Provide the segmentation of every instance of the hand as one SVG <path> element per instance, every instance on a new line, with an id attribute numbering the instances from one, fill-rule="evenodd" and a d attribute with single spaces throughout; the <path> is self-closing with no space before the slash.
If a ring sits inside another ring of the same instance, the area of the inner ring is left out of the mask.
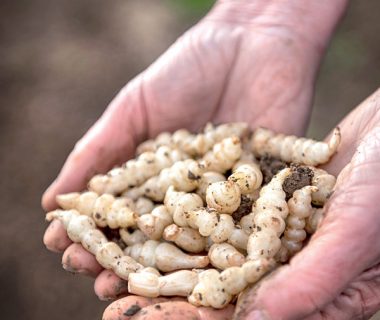
<path id="1" fill-rule="evenodd" d="M 132 157 L 136 146 L 139 142 L 160 132 L 180 128 L 198 129 L 208 121 L 220 122 L 247 121 L 253 126 L 262 125 L 281 132 L 301 134 L 306 126 L 316 72 L 325 47 L 339 14 L 332 18 L 323 13 L 324 22 L 322 30 L 313 30 L 316 34 L 311 37 L 304 11 L 295 11 L 295 16 L 287 17 L 289 8 L 271 10 L 274 5 L 268 5 L 269 1 L 259 1 L 254 5 L 246 1 L 221 1 L 209 15 L 183 36 L 160 58 L 149 68 L 128 84 L 111 103 L 102 117 L 78 143 L 70 155 L 57 179 L 44 194 L 43 205 L 47 211 L 55 208 L 55 195 L 83 189 L 90 177 Z M 96 276 L 95 291 L 100 298 L 109 299 L 126 292 L 126 282 L 115 276 L 112 272 L 102 269 L 92 256 L 77 244 L 71 244 L 60 222 L 54 221 L 45 233 L 44 242 L 49 249 L 60 252 L 64 250 L 63 265 L 67 270 Z M 299 13 L 306 21 L 302 29 L 293 27 L 299 22 Z M 276 21 L 278 16 L 282 21 Z"/>
<path id="2" fill-rule="evenodd" d="M 258 286 L 247 293 L 237 311 L 238 319 L 305 319 L 309 320 L 326 319 L 367 319 L 380 309 L 380 249 L 379 245 L 380 223 L 380 215 L 378 201 L 380 194 L 379 182 L 380 176 L 380 89 L 341 122 L 342 143 L 337 154 L 327 166 L 328 172 L 339 173 L 335 191 L 326 208 L 326 215 L 320 227 L 307 246 L 291 260 L 290 264 L 281 268 Z M 263 316 L 260 318 L 257 310 L 262 310 Z"/>

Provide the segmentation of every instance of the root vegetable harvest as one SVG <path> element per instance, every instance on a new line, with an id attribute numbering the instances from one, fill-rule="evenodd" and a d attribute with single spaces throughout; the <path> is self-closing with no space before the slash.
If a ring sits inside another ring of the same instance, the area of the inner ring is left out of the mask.
<path id="1" fill-rule="evenodd" d="M 320 168 L 311 167 L 327 162 L 336 151 L 341 138 L 339 129 L 335 129 L 328 143 L 274 133 L 267 129 L 257 128 L 250 137 L 247 125 L 242 122 L 217 126 L 207 125 L 203 133 L 194 134 L 182 129 L 172 134 L 162 133 L 154 140 L 146 141 L 138 147 L 138 157 L 104 175 L 97 175 L 90 180 L 89 191 L 57 196 L 57 202 L 62 209 L 49 212 L 46 220 L 58 219 L 62 221 L 71 240 L 82 244 L 85 249 L 92 253 L 103 267 L 112 270 L 120 277 L 128 281 L 129 293 L 150 297 L 179 295 L 188 297 L 189 302 L 197 306 L 224 307 L 249 285 L 256 282 L 279 263 L 286 262 L 301 249 L 308 234 L 313 234 L 323 217 L 323 207 L 333 191 L 336 178 Z M 283 188 L 284 181 L 291 178 L 294 167 L 286 167 L 279 172 L 263 187 L 263 174 L 257 161 L 266 158 L 306 166 L 297 173 L 308 172 L 310 177 L 286 193 Z M 121 240 L 109 241 L 99 228 L 106 227 L 118 229 Z M 117 245 L 122 240 L 127 247 L 123 250 Z"/>

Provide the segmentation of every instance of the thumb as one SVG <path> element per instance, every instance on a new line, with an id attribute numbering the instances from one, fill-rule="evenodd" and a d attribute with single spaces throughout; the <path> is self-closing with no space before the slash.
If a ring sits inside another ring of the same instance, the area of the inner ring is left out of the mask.
<path id="1" fill-rule="evenodd" d="M 56 207 L 55 196 L 58 194 L 81 190 L 85 187 L 88 180 L 96 173 L 104 172 L 112 166 L 128 159 L 133 155 L 136 145 L 145 138 L 147 134 L 146 115 L 144 102 L 141 93 L 141 77 L 137 77 L 124 88 L 120 92 L 114 99 L 100 118 L 76 145 L 68 157 L 62 169 L 57 178 L 45 192 L 42 199 L 42 205 L 45 210 L 50 210 Z"/>
<path id="2" fill-rule="evenodd" d="M 335 192 L 326 207 L 326 216 L 320 228 L 305 248 L 291 260 L 290 264 L 279 269 L 247 294 L 237 311 L 237 319 L 299 319 L 321 309 L 338 295 L 363 271 L 379 261 L 380 251 L 377 244 L 380 225 L 380 216 L 378 212 L 377 205 L 380 194 L 378 183 L 380 176 L 380 161 L 378 157 L 380 143 L 380 129 L 376 129 L 364 138 L 351 161 L 339 175 Z"/>

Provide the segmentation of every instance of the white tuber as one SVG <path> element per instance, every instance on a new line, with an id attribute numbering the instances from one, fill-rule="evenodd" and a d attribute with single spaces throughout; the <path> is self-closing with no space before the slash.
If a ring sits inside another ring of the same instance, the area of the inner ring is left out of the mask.
<path id="1" fill-rule="evenodd" d="M 170 224 L 172 225 L 167 226 L 164 231 L 162 236 L 164 240 L 173 242 L 180 248 L 188 252 L 195 253 L 199 253 L 205 250 L 207 243 L 207 238 L 200 235 L 198 231 L 191 228 L 185 227 L 180 227 L 175 224 Z"/>
<path id="2" fill-rule="evenodd" d="M 207 266 L 209 263 L 209 258 L 206 256 L 198 256 L 185 254 L 185 253 L 175 246 L 171 244 L 163 242 L 162 243 L 154 240 L 149 240 L 142 244 L 138 244 L 128 247 L 124 251 L 125 253 L 133 258 L 144 266 L 149 267 L 154 267 L 161 271 L 167 272 L 182 269 L 202 268 Z"/>
<path id="3" fill-rule="evenodd" d="M 317 192 L 312 193 L 312 203 L 316 205 L 323 206 L 327 201 L 331 195 L 336 182 L 336 178 L 322 169 L 310 167 L 313 172 L 312 185 L 318 188 Z"/>
<path id="4" fill-rule="evenodd" d="M 285 168 L 275 175 L 269 183 L 261 189 L 259 198 L 255 204 L 255 210 L 254 221 L 255 227 L 249 238 L 247 246 L 248 258 L 250 260 L 254 260 L 262 258 L 273 258 L 281 246 L 280 237 L 285 228 L 285 220 L 288 214 L 288 208 L 286 200 L 286 195 L 282 188 L 282 185 L 286 177 L 290 175 L 291 171 L 289 168 Z"/>
<path id="5" fill-rule="evenodd" d="M 319 226 L 324 217 L 324 212 L 323 208 L 313 208 L 312 213 L 307 219 L 306 222 L 306 226 L 305 228 L 308 233 L 311 234 L 315 233 L 315 232 Z"/>
<path id="6" fill-rule="evenodd" d="M 189 295 L 198 281 L 198 271 L 183 270 L 177 271 L 161 277 L 159 274 L 149 272 L 129 273 L 128 288 L 129 293 L 139 295 L 146 297 L 171 296 L 183 296 L 185 297 Z"/>
<path id="7" fill-rule="evenodd" d="M 329 142 L 319 142 L 311 139 L 301 138 L 294 136 L 289 136 L 282 134 L 276 134 L 269 129 L 259 128 L 254 131 L 252 138 L 252 149 L 255 155 L 259 156 L 263 156 L 267 154 L 273 157 L 278 158 L 286 162 L 300 163 L 314 166 L 328 162 L 332 155 L 336 152 L 341 140 L 341 135 L 338 127 L 334 129 L 334 130 Z"/>
<path id="8" fill-rule="evenodd" d="M 159 240 L 161 237 L 165 227 L 173 223 L 172 215 L 164 205 L 160 205 L 153 209 L 153 210 L 150 214 L 146 214 L 142 216 L 137 219 L 137 225 L 140 230 L 149 238 L 153 240 Z"/>
<path id="9" fill-rule="evenodd" d="M 272 260 L 260 259 L 258 260 L 245 262 L 241 267 L 230 267 L 221 272 L 214 269 L 209 269 L 202 272 L 198 275 L 199 280 L 197 284 L 194 288 L 192 294 L 188 297 L 188 301 L 195 306 L 210 306 L 214 308 L 223 308 L 230 302 L 234 296 L 244 290 L 247 285 L 257 282 L 263 276 L 274 267 L 274 263 Z"/>
<path id="10" fill-rule="evenodd" d="M 86 192 L 82 193 L 72 193 L 60 195 L 57 196 L 57 202 L 63 209 L 67 210 L 76 209 L 79 213 L 84 214 L 93 218 L 97 226 L 104 227 L 108 226 L 114 229 L 128 227 L 136 225 L 136 220 L 138 216 L 135 212 L 133 202 L 127 198 L 116 198 L 110 194 L 106 194 L 99 196 L 93 192 Z"/>
<path id="11" fill-rule="evenodd" d="M 119 194 L 129 188 L 140 185 L 149 178 L 158 174 L 161 170 L 170 166 L 177 161 L 187 158 L 185 154 L 177 149 L 174 149 L 167 146 L 163 146 L 158 148 L 156 152 L 144 152 L 136 159 L 132 159 L 128 161 L 121 167 L 117 167 L 108 172 L 106 175 L 95 175 L 90 181 L 88 185 L 89 190 L 94 191 L 99 194 L 108 193 L 115 195 L 115 194 Z"/>
<path id="12" fill-rule="evenodd" d="M 209 259 L 211 264 L 215 267 L 222 270 L 234 266 L 241 266 L 245 261 L 244 255 L 239 252 L 235 247 L 227 243 L 221 243 L 219 244 L 213 244 L 210 248 L 208 252 Z"/>
<path id="13" fill-rule="evenodd" d="M 237 210 L 240 205 L 241 199 L 241 192 L 238 184 L 230 180 L 225 181 L 215 182 L 210 184 L 206 191 L 206 200 L 208 207 L 216 210 L 221 213 L 230 214 Z"/>
<path id="14" fill-rule="evenodd" d="M 153 177 L 147 180 L 140 188 L 145 196 L 155 201 L 162 201 L 169 186 L 172 185 L 178 190 L 188 192 L 196 189 L 198 185 L 198 182 L 206 169 L 204 163 L 190 159 L 179 161 L 169 168 L 163 169 L 158 176 Z"/>
<path id="15" fill-rule="evenodd" d="M 226 179 L 224 175 L 220 173 L 211 171 L 209 171 L 204 173 L 199 181 L 197 190 L 196 191 L 197 194 L 202 197 L 203 200 L 206 201 L 206 191 L 208 187 L 211 183 L 222 181 L 225 181 Z"/>
<path id="16" fill-rule="evenodd" d="M 312 197 L 312 193 L 318 190 L 316 186 L 306 186 L 298 190 L 294 191 L 293 196 L 288 202 L 289 212 L 286 222 L 286 228 L 283 236 L 281 240 L 282 246 L 279 255 L 282 262 L 289 260 L 289 258 L 302 249 L 303 242 L 306 238 L 307 235 L 305 229 L 306 219 L 312 215 L 313 209 L 311 205 Z"/>
<path id="17" fill-rule="evenodd" d="M 129 273 L 138 271 L 144 267 L 141 264 L 137 263 L 134 259 L 124 254 L 120 248 L 116 243 L 108 241 L 104 234 L 99 230 L 96 227 L 94 220 L 88 216 L 84 215 L 80 215 L 78 211 L 74 210 L 63 211 L 61 210 L 57 210 L 47 213 L 46 218 L 49 221 L 56 219 L 60 220 L 64 226 L 70 239 L 74 242 L 81 243 L 84 248 L 95 256 L 100 265 L 107 269 L 111 269 L 120 277 L 127 280 Z"/>
<path id="18" fill-rule="evenodd" d="M 240 139 L 236 136 L 235 136 L 224 139 L 213 147 L 212 151 L 210 151 L 202 158 L 205 162 L 207 167 L 207 171 L 212 171 L 221 173 L 225 173 L 226 171 L 231 169 L 242 154 L 243 151 Z"/>
<path id="19" fill-rule="evenodd" d="M 131 232 L 127 229 L 129 228 L 121 228 L 119 231 L 120 236 L 122 241 L 128 246 L 130 246 L 139 243 L 143 243 L 147 241 L 148 239 L 146 235 L 140 230 L 138 229 L 134 230 Z"/>

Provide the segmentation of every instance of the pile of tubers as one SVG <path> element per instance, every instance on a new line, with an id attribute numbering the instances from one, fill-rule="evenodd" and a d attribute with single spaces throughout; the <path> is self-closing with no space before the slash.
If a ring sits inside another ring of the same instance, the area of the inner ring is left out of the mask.
<path id="1" fill-rule="evenodd" d="M 339 128 L 335 129 L 328 142 L 322 142 L 275 133 L 262 127 L 251 132 L 246 123 L 231 123 L 217 126 L 208 124 L 202 133 L 194 134 L 182 129 L 172 133 L 162 133 L 153 140 L 146 141 L 137 148 L 137 157 L 103 175 L 96 175 L 89 182 L 87 191 L 56 196 L 60 209 L 47 213 L 46 220 L 58 219 L 62 222 L 71 240 L 82 244 L 84 248 L 94 255 L 100 264 L 127 281 L 129 293 L 147 297 L 170 296 L 185 296 L 192 305 L 222 308 L 234 301 L 239 293 L 300 251 L 323 218 L 323 207 L 333 190 L 337 178 L 316 166 L 328 162 L 338 148 L 341 138 Z M 110 229 L 114 229 L 112 237 L 108 236 Z M 115 229 L 119 236 L 115 237 Z"/>

